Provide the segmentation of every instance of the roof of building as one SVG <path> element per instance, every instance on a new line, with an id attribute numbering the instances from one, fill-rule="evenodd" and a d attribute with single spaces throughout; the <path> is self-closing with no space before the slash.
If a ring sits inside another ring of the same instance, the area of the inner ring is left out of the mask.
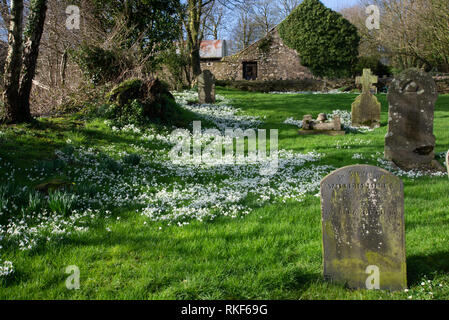
<path id="1" fill-rule="evenodd" d="M 200 49 L 200 56 L 202 59 L 206 58 L 221 58 L 225 57 L 227 53 L 226 46 L 226 41 L 224 40 L 204 40 L 201 42 Z"/>
<path id="2" fill-rule="evenodd" d="M 255 41 L 251 44 L 245 48 L 229 57 L 230 58 L 239 56 L 243 54 L 259 43 L 264 39 L 266 38 L 276 30 L 278 29 L 279 24 L 272 28 L 271 28 L 265 36 Z"/>

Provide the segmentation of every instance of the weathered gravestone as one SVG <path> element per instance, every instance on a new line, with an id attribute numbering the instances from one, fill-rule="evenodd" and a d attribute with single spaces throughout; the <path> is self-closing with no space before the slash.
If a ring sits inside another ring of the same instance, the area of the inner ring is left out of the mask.
<path id="1" fill-rule="evenodd" d="M 198 77 L 198 89 L 199 103 L 202 104 L 208 104 L 215 103 L 215 78 L 213 74 L 208 70 L 204 70 Z"/>
<path id="2" fill-rule="evenodd" d="M 380 102 L 377 99 L 371 92 L 372 84 L 378 82 L 378 77 L 373 75 L 370 69 L 363 69 L 363 77 L 356 77 L 356 84 L 362 84 L 362 94 L 358 96 L 352 105 L 352 125 L 355 127 L 365 126 L 373 128 L 380 126 L 381 106 Z"/>
<path id="3" fill-rule="evenodd" d="M 367 165 L 356 165 L 339 169 L 324 178 L 321 185 L 322 219 L 324 274 L 325 279 L 338 283 L 346 284 L 350 288 L 401 290 L 406 288 L 406 266 L 403 183 L 400 179 L 384 169 Z"/>
<path id="4" fill-rule="evenodd" d="M 387 97 L 389 102 L 389 117 L 388 132 L 385 138 L 385 158 L 393 162 L 402 169 L 407 171 L 416 169 L 419 170 L 445 170 L 435 159 L 434 151 L 435 147 L 435 137 L 433 133 L 434 119 L 434 106 L 438 96 L 436 85 L 432 77 L 423 71 L 416 69 L 408 69 L 402 73 L 390 83 Z"/>

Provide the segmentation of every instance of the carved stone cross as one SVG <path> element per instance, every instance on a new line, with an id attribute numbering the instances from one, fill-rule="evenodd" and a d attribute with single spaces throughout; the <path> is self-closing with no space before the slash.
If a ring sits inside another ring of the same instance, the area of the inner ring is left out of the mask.
<path id="1" fill-rule="evenodd" d="M 364 68 L 362 77 L 357 77 L 356 79 L 356 83 L 358 84 L 362 84 L 362 92 L 365 93 L 370 93 L 371 86 L 372 84 L 376 84 L 378 81 L 378 77 L 373 75 L 370 69 L 365 69 Z"/>

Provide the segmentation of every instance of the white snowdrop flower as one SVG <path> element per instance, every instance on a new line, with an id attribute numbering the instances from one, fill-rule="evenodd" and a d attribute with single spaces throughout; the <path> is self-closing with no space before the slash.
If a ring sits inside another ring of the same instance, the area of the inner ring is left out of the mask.
<path id="1" fill-rule="evenodd" d="M 114 145 L 103 147 L 99 152 L 91 148 L 77 147 L 70 157 L 62 152 L 57 152 L 58 158 L 76 164 L 68 169 L 68 175 L 77 185 L 94 186 L 95 192 L 91 195 L 84 194 L 75 198 L 79 211 L 73 210 L 69 216 L 57 215 L 43 210 L 36 215 L 37 222 L 29 226 L 30 217 L 13 219 L 3 233 L 9 240 L 13 239 L 22 251 L 35 247 L 43 240 L 57 240 L 76 232 L 88 232 L 88 223 L 105 218 L 111 218 L 112 211 L 106 210 L 104 217 L 96 207 L 117 208 L 138 205 L 140 209 L 135 212 L 152 221 L 157 221 L 167 225 L 187 226 L 191 221 L 211 221 L 220 216 L 224 216 L 234 219 L 244 217 L 252 212 L 252 206 L 247 199 L 256 199 L 259 205 L 292 201 L 301 202 L 307 194 L 315 194 L 319 191 L 321 179 L 335 168 L 329 166 L 313 164 L 325 155 L 314 152 L 303 154 L 287 150 L 278 150 L 278 172 L 268 178 L 260 175 L 260 169 L 265 163 L 252 160 L 236 164 L 233 160 L 225 163 L 217 161 L 206 164 L 198 164 L 191 162 L 175 163 L 169 159 L 170 135 L 168 131 L 144 130 L 128 124 L 124 130 L 141 136 L 138 143 L 127 146 L 142 156 L 143 165 L 138 167 L 127 167 L 125 173 L 117 174 L 104 167 L 102 161 L 105 153 L 119 163 L 127 154 Z M 216 105 L 188 106 L 205 117 L 213 118 L 218 127 L 245 128 L 261 124 L 258 118 L 241 115 L 240 110 L 233 108 L 224 98 Z M 163 148 L 148 151 L 145 146 L 151 140 Z M 209 143 L 214 135 L 205 135 L 200 139 L 203 145 Z M 46 171 L 34 167 L 30 172 L 44 176 Z M 167 182 L 166 177 L 176 177 L 176 182 Z M 7 209 L 15 209 L 12 203 Z M 112 128 L 114 132 L 124 129 Z M 13 170 L 9 170 L 8 176 L 13 174 Z M 107 231 L 112 232 L 108 226 Z"/>
<path id="2" fill-rule="evenodd" d="M 352 157 L 352 159 L 364 159 L 363 155 L 361 154 L 356 153 L 356 155 L 355 153 Z"/>
<path id="3" fill-rule="evenodd" d="M 303 121 L 301 120 L 296 120 L 292 117 L 288 118 L 282 123 L 287 124 L 294 125 L 298 127 L 298 128 L 302 128 L 303 126 Z"/>
<path id="4" fill-rule="evenodd" d="M 13 273 L 14 273 L 14 269 L 13 264 L 11 261 L 4 261 L 0 260 L 0 277 L 5 277 Z"/>

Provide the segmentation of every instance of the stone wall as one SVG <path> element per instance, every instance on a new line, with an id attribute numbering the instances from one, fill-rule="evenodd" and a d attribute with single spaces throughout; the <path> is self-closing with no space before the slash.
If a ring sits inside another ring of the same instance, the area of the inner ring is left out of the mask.
<path id="1" fill-rule="evenodd" d="M 235 55 L 226 57 L 220 60 L 215 60 L 203 61 L 201 66 L 203 70 L 210 70 L 218 80 L 244 80 L 243 75 L 243 62 L 257 62 L 257 80 L 289 80 L 310 78 L 314 78 L 310 71 L 305 67 L 300 64 L 299 56 L 295 50 L 289 48 L 285 45 L 280 37 L 277 29 L 275 28 L 264 38 L 254 43 L 246 49 Z"/>
<path id="2" fill-rule="evenodd" d="M 439 77 L 434 77 L 434 79 L 437 85 L 438 92 L 441 94 L 449 94 L 449 76 L 437 76 Z"/>

